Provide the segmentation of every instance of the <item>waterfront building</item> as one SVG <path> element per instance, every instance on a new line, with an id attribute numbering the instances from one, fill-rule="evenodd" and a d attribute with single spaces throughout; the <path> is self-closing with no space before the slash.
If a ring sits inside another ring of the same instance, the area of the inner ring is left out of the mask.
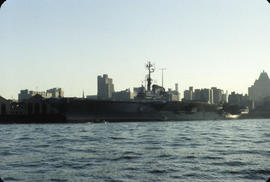
<path id="1" fill-rule="evenodd" d="M 64 96 L 64 92 L 62 88 L 53 88 L 46 91 L 46 93 L 47 97 L 50 98 L 63 98 Z"/>
<path id="2" fill-rule="evenodd" d="M 0 96 L 0 115 L 5 115 L 10 113 L 10 111 L 11 101 L 8 100 Z"/>
<path id="3" fill-rule="evenodd" d="M 200 96 L 200 101 L 210 104 L 211 103 L 211 99 L 212 95 L 211 94 L 211 90 L 206 88 L 205 89 L 201 89 Z"/>
<path id="4" fill-rule="evenodd" d="M 256 102 L 257 104 L 263 101 L 265 98 L 270 96 L 270 80 L 267 73 L 264 70 L 260 75 L 258 79 L 256 80 L 252 86 L 248 88 L 248 93 L 249 99 Z"/>
<path id="5" fill-rule="evenodd" d="M 98 99 L 104 100 L 108 100 L 112 99 L 112 94 L 114 91 L 114 87 L 113 80 L 110 78 L 109 78 L 107 74 L 104 74 L 102 78 L 102 76 L 98 76 L 97 78 L 98 84 L 98 89 L 97 93 Z"/>
<path id="6" fill-rule="evenodd" d="M 24 104 L 23 110 L 23 114 L 31 115 L 35 115 L 44 114 L 42 115 L 49 114 L 56 114 L 58 112 L 56 108 L 53 108 L 54 106 L 53 107 L 48 105 L 45 98 L 38 94 L 28 99 L 23 101 L 23 106 Z M 56 102 L 55 100 L 54 102 Z"/>
<path id="7" fill-rule="evenodd" d="M 97 95 L 88 95 L 87 94 L 86 99 L 93 100 L 97 100 Z"/>
<path id="8" fill-rule="evenodd" d="M 231 92 L 231 93 L 228 98 L 228 103 L 232 105 L 241 105 L 241 103 L 243 99 L 243 94 L 239 94 L 235 92 Z"/>
<path id="9" fill-rule="evenodd" d="M 62 88 L 52 88 L 54 89 L 50 89 L 45 92 L 46 91 L 34 91 L 26 89 L 25 90 L 21 90 L 19 94 L 18 93 L 18 98 L 19 102 L 23 101 L 24 100 L 30 99 L 32 97 L 36 95 L 40 95 L 43 98 L 60 98 L 64 97 L 64 92 Z"/>
<path id="10" fill-rule="evenodd" d="M 228 104 L 233 105 L 244 106 L 249 108 L 249 110 L 255 109 L 254 108 L 254 102 L 250 100 L 248 95 L 246 93 L 245 95 L 234 92 L 231 92 L 231 93 L 228 98 Z"/>
<path id="11" fill-rule="evenodd" d="M 195 89 L 193 95 L 192 96 L 192 100 L 196 101 L 200 101 L 201 99 L 201 89 Z"/>
<path id="12" fill-rule="evenodd" d="M 210 104 L 213 104 L 214 102 L 213 94 L 213 90 L 211 88 L 210 91 Z"/>
<path id="13" fill-rule="evenodd" d="M 179 87 L 178 83 L 175 83 L 175 91 L 179 92 Z"/>
<path id="14" fill-rule="evenodd" d="M 226 92 L 222 94 L 222 103 L 228 103 L 228 91 L 226 91 Z"/>
<path id="15" fill-rule="evenodd" d="M 211 104 L 212 97 L 211 90 L 212 89 L 203 88 L 205 89 L 195 89 L 192 96 L 192 100 L 195 101 L 200 102 L 204 102 L 210 104 Z"/>
<path id="16" fill-rule="evenodd" d="M 30 99 L 32 97 L 36 95 L 39 95 L 43 97 L 43 98 L 47 98 L 46 92 L 42 91 L 34 91 L 26 89 L 25 90 L 21 90 L 18 96 L 19 103 L 20 102 L 24 100 Z M 50 93 L 49 96 L 51 96 Z"/>
<path id="17" fill-rule="evenodd" d="M 179 101 L 180 99 L 180 94 L 178 90 L 178 84 L 175 85 L 175 90 L 169 89 L 168 88 L 167 95 L 167 101 Z"/>
<path id="18" fill-rule="evenodd" d="M 184 99 L 182 100 L 189 101 L 195 101 L 204 102 L 210 104 L 214 104 L 227 103 L 227 97 L 228 93 L 227 92 L 224 94 L 223 90 L 219 89 L 215 87 L 213 87 L 210 89 L 206 88 L 200 89 L 195 89 L 193 92 L 193 87 L 190 87 L 189 90 L 185 90 L 184 93 Z"/>
<path id="19" fill-rule="evenodd" d="M 134 99 L 134 95 L 133 94 L 130 90 L 131 89 L 126 89 L 126 90 L 115 92 L 112 93 L 112 100 L 119 101 L 129 101 L 133 99 Z"/>
<path id="20" fill-rule="evenodd" d="M 211 103 L 215 104 L 219 104 L 222 103 L 222 97 L 223 91 L 222 90 L 215 87 L 210 88 L 212 89 L 213 93 L 213 102 Z"/>
<path id="21" fill-rule="evenodd" d="M 193 98 L 193 87 L 191 86 L 190 85 L 189 90 L 185 90 L 184 92 L 184 96 L 183 100 L 187 101 L 191 101 Z"/>
<path id="22" fill-rule="evenodd" d="M 192 100 L 191 99 L 189 90 L 185 90 L 184 92 L 184 96 L 183 100 L 188 101 Z"/>
<path id="23" fill-rule="evenodd" d="M 175 90 L 173 90 L 169 89 L 168 92 L 168 101 L 180 101 L 180 99 L 179 86 L 177 82 L 175 85 Z"/>
<path id="24" fill-rule="evenodd" d="M 191 85 L 189 88 L 189 97 L 191 101 L 193 98 L 192 99 L 193 95 L 193 87 Z"/>

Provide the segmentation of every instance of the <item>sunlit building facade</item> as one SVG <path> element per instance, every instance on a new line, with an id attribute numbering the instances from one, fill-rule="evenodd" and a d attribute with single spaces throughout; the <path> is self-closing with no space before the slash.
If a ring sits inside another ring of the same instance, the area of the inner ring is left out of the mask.
<path id="1" fill-rule="evenodd" d="M 256 102 L 260 102 L 264 100 L 266 97 L 270 97 L 270 80 L 267 73 L 264 70 L 260 75 L 258 79 L 256 81 L 255 79 L 254 85 L 248 88 L 248 93 L 249 99 Z"/>

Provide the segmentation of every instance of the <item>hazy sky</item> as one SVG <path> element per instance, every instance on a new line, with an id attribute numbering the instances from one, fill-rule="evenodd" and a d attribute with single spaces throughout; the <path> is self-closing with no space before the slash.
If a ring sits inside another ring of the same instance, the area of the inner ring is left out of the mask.
<path id="1" fill-rule="evenodd" d="M 161 84 L 161 67 L 168 68 L 164 73 L 165 88 L 174 87 L 174 83 L 178 82 L 181 92 L 191 86 L 195 88 L 207 88 L 215 86 L 225 90 L 247 93 L 247 88 L 252 85 L 263 69 L 270 74 L 270 4 L 265 0 L 7 0 L 0 10 L 0 95 L 9 98 L 16 98 L 20 89 L 44 90 L 54 87 L 62 87 L 65 91 L 65 96 L 81 96 L 84 89 L 87 95 L 96 94 L 98 74 L 108 73 L 114 82 L 116 90 L 120 90 L 140 85 L 145 76 L 146 72 L 144 65 L 149 60 L 155 63 L 157 70 L 153 75 L 155 82 Z"/>

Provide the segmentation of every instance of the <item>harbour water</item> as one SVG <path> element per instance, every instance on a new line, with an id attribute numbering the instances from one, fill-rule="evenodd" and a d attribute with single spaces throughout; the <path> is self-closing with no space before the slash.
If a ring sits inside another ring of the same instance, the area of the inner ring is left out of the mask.
<path id="1" fill-rule="evenodd" d="M 216 182 L 265 182 L 270 176 L 270 120 L 228 120 L 226 121 L 158 122 L 107 123 L 61 124 L 44 124 L 18 125 L 14 124 L 0 125 L 0 176 L 7 182 L 86 182 L 90 181 L 99 182 L 131 182 L 144 181 L 148 182 L 166 181 L 171 182 L 175 181 Z"/>

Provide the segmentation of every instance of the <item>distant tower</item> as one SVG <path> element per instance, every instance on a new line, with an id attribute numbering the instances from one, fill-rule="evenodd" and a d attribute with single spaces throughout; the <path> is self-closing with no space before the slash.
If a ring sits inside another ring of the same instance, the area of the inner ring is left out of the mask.
<path id="1" fill-rule="evenodd" d="M 178 86 L 179 88 L 178 83 L 176 83 L 175 86 L 175 91 L 177 91 L 178 93 L 179 90 Z"/>
<path id="2" fill-rule="evenodd" d="M 147 71 L 148 70 L 147 85 L 147 91 L 150 91 L 151 89 L 152 80 L 151 77 L 151 73 L 153 73 L 155 71 L 154 66 L 150 61 L 146 64 Z"/>
<path id="3" fill-rule="evenodd" d="M 266 97 L 270 97 L 270 80 L 267 73 L 263 70 L 260 75 L 258 79 L 255 80 L 254 84 L 250 87 L 248 89 L 248 93 L 249 99 L 256 102 L 260 102 L 264 100 Z"/>
<path id="4" fill-rule="evenodd" d="M 83 89 L 82 98 L 85 99 L 85 96 L 84 91 Z"/>
<path id="5" fill-rule="evenodd" d="M 97 80 L 98 82 L 98 94 L 97 92 L 98 99 L 105 100 L 110 100 L 112 98 L 112 94 L 114 91 L 114 87 L 113 80 L 110 78 L 109 78 L 107 74 L 104 74 L 102 78 L 102 76 L 98 76 Z"/>
<path id="6" fill-rule="evenodd" d="M 160 69 L 162 72 L 162 86 L 164 89 L 164 70 L 166 70 L 166 68 L 162 68 Z"/>

